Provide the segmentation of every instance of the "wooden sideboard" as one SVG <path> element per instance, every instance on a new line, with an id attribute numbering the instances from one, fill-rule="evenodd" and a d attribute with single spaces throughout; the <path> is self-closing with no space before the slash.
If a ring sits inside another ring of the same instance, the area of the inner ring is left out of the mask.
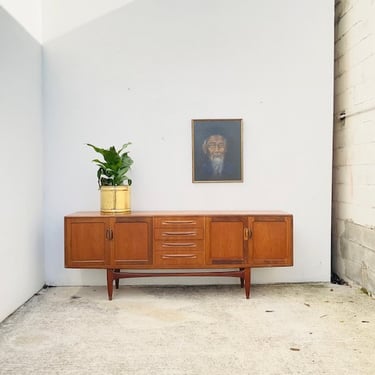
<path id="1" fill-rule="evenodd" d="M 102 214 L 98 212 L 78 212 L 64 217 L 65 238 L 65 268 L 106 269 L 108 298 L 112 300 L 113 282 L 119 288 L 119 279 L 124 278 L 168 276 L 216 276 L 239 277 L 241 287 L 245 288 L 246 299 L 250 296 L 251 267 L 276 267 L 293 265 L 293 216 L 284 212 L 252 211 L 158 211 L 154 212 L 134 212 L 126 214 Z M 158 273 L 148 272 L 159 269 Z"/>

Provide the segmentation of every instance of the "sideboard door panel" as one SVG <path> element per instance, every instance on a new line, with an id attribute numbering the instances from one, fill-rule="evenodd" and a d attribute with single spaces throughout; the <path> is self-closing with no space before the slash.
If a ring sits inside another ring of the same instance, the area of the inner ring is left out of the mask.
<path id="1" fill-rule="evenodd" d="M 207 264 L 227 265 L 234 264 L 246 264 L 248 257 L 248 241 L 244 239 L 244 234 L 248 224 L 247 217 L 237 216 L 212 216 L 206 218 L 206 233 L 208 238 L 206 242 L 206 260 Z"/>
<path id="2" fill-rule="evenodd" d="M 114 225 L 114 267 L 119 268 L 131 265 L 148 265 L 152 264 L 152 217 L 140 217 L 138 218 L 117 218 Z"/>
<path id="3" fill-rule="evenodd" d="M 106 268 L 110 263 L 110 247 L 106 237 L 109 229 L 108 222 L 109 221 L 98 218 L 82 218 L 78 219 L 66 219 L 65 224 L 65 267 L 76 268 Z"/>
<path id="4" fill-rule="evenodd" d="M 292 241 L 292 216 L 255 216 L 248 219 L 252 234 L 252 239 L 250 243 L 251 263 L 251 267 L 288 266 L 293 266 L 293 254 L 292 250 L 293 246 Z"/>

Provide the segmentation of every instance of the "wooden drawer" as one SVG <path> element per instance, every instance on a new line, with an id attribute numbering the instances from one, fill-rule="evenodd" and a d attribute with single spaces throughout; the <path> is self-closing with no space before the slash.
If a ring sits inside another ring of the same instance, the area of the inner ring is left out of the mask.
<path id="1" fill-rule="evenodd" d="M 184 239 L 186 240 L 164 241 L 160 240 L 154 241 L 154 250 L 157 251 L 166 251 L 172 253 L 176 251 L 180 251 L 184 250 L 189 251 L 202 251 L 203 253 L 204 247 L 204 241 L 202 240 L 190 240 Z"/>
<path id="2" fill-rule="evenodd" d="M 177 251 L 174 250 L 170 251 L 156 251 L 154 254 L 154 264 L 160 266 L 192 266 L 190 265 L 203 266 L 204 264 L 204 253 L 197 251 Z"/>
<path id="3" fill-rule="evenodd" d="M 154 217 L 154 228 L 199 228 L 197 227 L 204 228 L 204 217 L 196 216 L 164 216 L 160 217 Z"/>
<path id="4" fill-rule="evenodd" d="M 187 240 L 194 239 L 198 240 L 203 239 L 204 230 L 200 227 L 195 228 L 155 228 L 154 233 L 154 238 L 157 240 L 183 240 L 181 241 Z"/>

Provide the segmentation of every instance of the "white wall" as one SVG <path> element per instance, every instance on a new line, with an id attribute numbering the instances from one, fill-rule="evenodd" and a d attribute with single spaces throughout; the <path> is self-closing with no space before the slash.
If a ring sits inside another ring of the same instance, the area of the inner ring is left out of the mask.
<path id="1" fill-rule="evenodd" d="M 41 84 L 41 46 L 0 6 L 0 157 L 2 164 L 0 191 L 1 200 L 0 233 L 1 242 L 0 251 L 0 322 L 43 286 L 44 280 L 43 237 L 42 196 L 43 192 L 42 157 Z"/>
<path id="2" fill-rule="evenodd" d="M 135 161 L 132 176 L 134 181 L 132 206 L 134 210 L 163 209 L 280 209 L 293 213 L 295 218 L 295 267 L 253 270 L 253 282 L 326 281 L 330 279 L 330 244 L 333 66 L 333 1 L 270 0 L 259 2 L 249 1 L 209 0 L 203 1 L 137 0 L 44 45 L 46 211 L 45 222 L 46 269 L 48 283 L 63 284 L 105 284 L 103 271 L 66 270 L 63 266 L 63 216 L 76 210 L 98 210 L 98 193 L 96 183 L 96 168 L 90 161 L 95 155 L 84 144 L 88 142 L 104 146 L 132 141 L 131 153 Z M 191 121 L 195 118 L 244 118 L 244 183 L 196 184 L 191 183 Z"/>
<path id="3" fill-rule="evenodd" d="M 0 7 L 3 7 L 18 23 L 24 27 L 27 32 L 40 42 L 42 41 L 42 0 L 0 0 Z"/>
<path id="4" fill-rule="evenodd" d="M 104 15 L 134 0 L 51 0 L 42 0 L 43 16 L 42 22 L 43 36 L 43 41 L 48 41 L 60 36 L 78 27 L 87 22 Z"/>

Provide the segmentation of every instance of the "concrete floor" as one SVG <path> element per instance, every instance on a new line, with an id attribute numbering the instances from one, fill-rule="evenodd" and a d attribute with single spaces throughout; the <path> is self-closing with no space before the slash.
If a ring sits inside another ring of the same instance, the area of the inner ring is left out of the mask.
<path id="1" fill-rule="evenodd" d="M 138 374 L 142 375 L 259 374 L 326 374 L 375 375 L 375 300 L 354 287 L 318 283 L 314 284 L 253 285 L 251 300 L 245 300 L 243 290 L 236 286 L 168 286 L 152 287 L 122 286 L 115 292 L 113 301 L 107 301 L 105 287 L 60 287 L 43 290 L 0 325 L 0 374 Z"/>

